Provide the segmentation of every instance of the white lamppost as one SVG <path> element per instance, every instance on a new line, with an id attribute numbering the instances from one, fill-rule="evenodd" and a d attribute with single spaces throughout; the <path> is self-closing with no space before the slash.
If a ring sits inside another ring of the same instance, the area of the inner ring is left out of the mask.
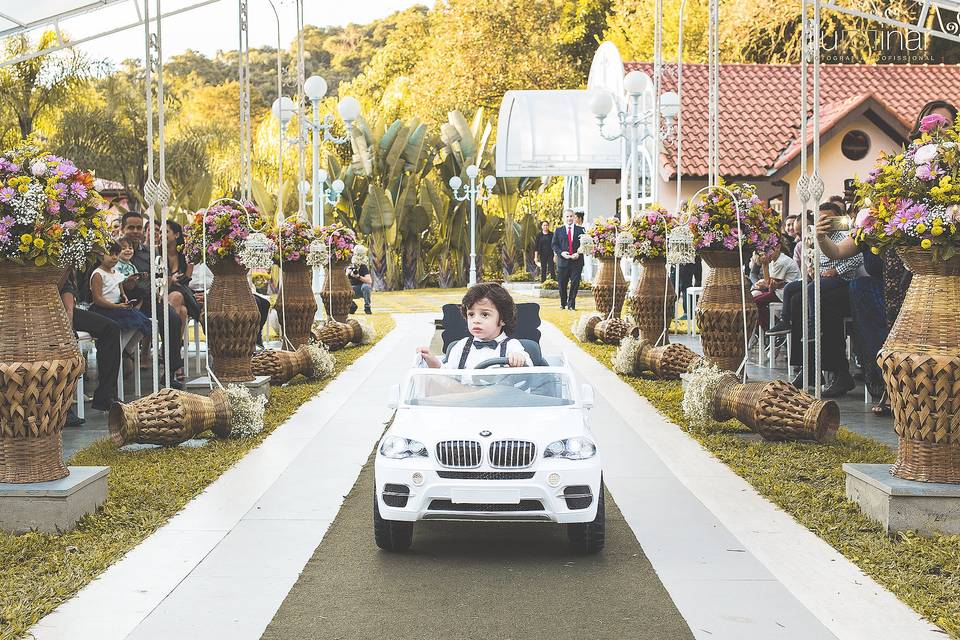
<path id="1" fill-rule="evenodd" d="M 478 199 L 483 203 L 489 199 L 491 190 L 496 186 L 496 177 L 492 175 L 485 176 L 482 181 L 482 187 L 476 183 L 479 176 L 479 168 L 472 164 L 465 169 L 469 182 L 469 186 L 464 185 L 462 179 L 458 176 L 451 177 L 448 184 L 453 191 L 454 198 L 459 201 L 470 200 L 470 235 L 471 245 L 469 279 L 469 286 L 477 284 L 476 263 L 476 203 Z M 486 193 L 482 188 L 486 186 Z"/>

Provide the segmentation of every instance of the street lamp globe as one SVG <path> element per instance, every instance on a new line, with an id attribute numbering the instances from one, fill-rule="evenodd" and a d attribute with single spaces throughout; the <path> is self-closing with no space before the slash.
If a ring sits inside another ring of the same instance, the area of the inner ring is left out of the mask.
<path id="1" fill-rule="evenodd" d="M 291 120 L 296 109 L 295 104 L 292 99 L 286 96 L 281 96 L 274 101 L 271 109 L 273 116 L 279 120 L 285 126 Z"/>
<path id="2" fill-rule="evenodd" d="M 345 187 L 345 185 L 343 181 L 339 179 L 334 180 L 331 186 L 333 191 L 338 194 L 342 193 Z"/>
<path id="3" fill-rule="evenodd" d="M 354 121 L 359 117 L 361 110 L 360 104 L 354 97 L 345 97 L 340 102 L 338 106 L 338 111 L 341 117 L 345 122 L 350 123 Z"/>
<path id="4" fill-rule="evenodd" d="M 305 94 L 312 103 L 320 100 L 326 95 L 328 88 L 327 83 L 323 77 L 317 75 L 313 75 L 305 80 L 303 87 Z"/>
<path id="5" fill-rule="evenodd" d="M 626 74 L 623 83 L 625 91 L 632 96 L 638 96 L 644 94 L 652 84 L 652 81 L 648 75 L 638 70 L 634 70 Z"/>
<path id="6" fill-rule="evenodd" d="M 590 99 L 589 106 L 590 109 L 593 114 L 598 117 L 604 117 L 608 115 L 614 106 L 614 101 L 612 96 L 609 92 L 603 91 L 596 91 Z"/>
<path id="7" fill-rule="evenodd" d="M 475 179 L 479 173 L 479 168 L 475 165 L 469 165 L 466 170 L 467 177 L 471 179 Z"/>
<path id="8" fill-rule="evenodd" d="M 327 171 L 323 169 L 318 169 L 316 173 L 317 178 L 317 182 L 322 185 L 327 181 L 328 175 Z"/>
<path id="9" fill-rule="evenodd" d="M 449 181 L 449 185 L 452 189 L 457 190 L 462 186 L 463 182 L 459 176 L 452 176 Z"/>
<path id="10" fill-rule="evenodd" d="M 483 183 L 488 190 L 492 190 L 496 185 L 497 180 L 495 176 L 489 175 L 484 178 Z"/>
<path id="11" fill-rule="evenodd" d="M 299 181 L 299 189 L 300 193 L 305 195 L 309 192 L 310 188 L 310 184 L 307 180 Z"/>
<path id="12" fill-rule="evenodd" d="M 670 91 L 661 95 L 660 100 L 660 111 L 665 118 L 672 118 L 676 117 L 680 109 L 680 101 L 679 96 L 676 92 Z"/>

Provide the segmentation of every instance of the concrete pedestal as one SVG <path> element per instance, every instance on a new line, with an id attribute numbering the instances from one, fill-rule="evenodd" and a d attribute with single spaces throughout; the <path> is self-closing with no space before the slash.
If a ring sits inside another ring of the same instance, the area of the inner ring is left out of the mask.
<path id="1" fill-rule="evenodd" d="M 270 376 L 256 376 L 254 380 L 242 383 L 228 383 L 231 384 L 240 384 L 248 388 L 252 396 L 256 397 L 261 395 L 270 398 Z M 201 376 L 186 382 L 185 387 L 186 391 L 200 395 L 208 396 L 211 391 L 210 380 L 208 376 Z M 215 382 L 213 388 L 217 388 Z"/>
<path id="2" fill-rule="evenodd" d="M 68 477 L 56 481 L 24 484 L 0 483 L 0 529 L 15 534 L 36 530 L 46 533 L 56 533 L 72 529 L 82 517 L 95 511 L 106 500 L 108 467 L 101 466 L 79 467 L 70 466 Z"/>
<path id="3" fill-rule="evenodd" d="M 960 535 L 960 485 L 919 482 L 901 479 L 890 474 L 891 464 L 847 464 L 842 465 L 846 475 L 846 496 L 859 505 L 863 513 L 883 526 L 888 534 L 911 530 L 926 536 L 937 534 Z"/>

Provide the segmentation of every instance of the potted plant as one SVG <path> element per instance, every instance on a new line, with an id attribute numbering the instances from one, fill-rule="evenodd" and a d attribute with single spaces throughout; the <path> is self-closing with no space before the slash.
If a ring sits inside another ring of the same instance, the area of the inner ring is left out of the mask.
<path id="1" fill-rule="evenodd" d="M 222 382 L 240 382 L 252 380 L 251 360 L 260 326 L 260 316 L 247 276 L 249 267 L 268 267 L 274 246 L 262 233 L 268 224 L 253 204 L 224 199 L 192 216 L 185 227 L 185 254 L 189 262 L 197 264 L 205 261 L 215 277 L 206 298 L 206 306 L 209 352 L 213 360 L 213 373 Z M 266 252 L 267 264 L 254 264 Z"/>
<path id="2" fill-rule="evenodd" d="M 676 294 L 667 276 L 666 265 L 666 238 L 670 228 L 675 224 L 675 217 L 660 205 L 653 205 L 630 220 L 627 227 L 633 238 L 633 247 L 628 251 L 641 266 L 640 278 L 630 300 L 632 314 L 637 324 L 641 338 L 656 346 L 669 342 L 667 329 L 675 314 Z"/>
<path id="3" fill-rule="evenodd" d="M 778 220 L 776 213 L 756 195 L 754 186 L 745 184 L 725 185 L 722 180 L 719 185 L 706 190 L 699 199 L 692 199 L 692 212 L 688 220 L 697 252 L 711 269 L 705 280 L 703 295 L 697 307 L 697 325 L 700 329 L 704 353 L 707 359 L 723 369 L 737 371 L 744 357 L 745 338 L 752 334 L 757 324 L 758 311 L 740 271 L 741 261 L 746 261 L 753 252 L 768 254 L 779 241 Z M 743 300 L 749 301 L 744 310 Z"/>
<path id="4" fill-rule="evenodd" d="M 960 326 L 955 319 L 960 296 L 960 255 L 957 250 L 960 239 L 960 187 L 957 176 L 960 169 L 960 135 L 957 125 L 934 113 L 921 121 L 921 135 L 900 154 L 883 154 L 867 177 L 856 185 L 858 200 L 863 206 L 855 221 L 852 235 L 857 242 L 868 245 L 873 253 L 895 249 L 913 276 L 900 311 L 878 356 L 899 439 L 898 456 L 891 473 L 903 478 L 920 481 L 960 483 Z"/>
<path id="5" fill-rule="evenodd" d="M 0 482 L 26 483 L 55 480 L 69 475 L 62 459 L 61 431 L 77 385 L 85 363 L 59 295 L 59 284 L 68 268 L 84 269 L 93 255 L 106 241 L 107 233 L 102 211 L 107 205 L 93 187 L 93 174 L 79 169 L 70 161 L 45 152 L 30 138 L 0 156 L 0 352 Z"/>
<path id="6" fill-rule="evenodd" d="M 277 247 L 274 257 L 275 263 L 281 266 L 282 272 L 279 295 L 275 307 L 278 313 L 278 319 L 290 348 L 294 350 L 308 343 L 310 338 L 310 331 L 317 312 L 317 303 L 312 290 L 312 266 L 307 262 L 311 246 L 317 236 L 318 229 L 313 227 L 308 222 L 292 217 L 284 221 L 272 234 L 272 238 Z"/>
<path id="7" fill-rule="evenodd" d="M 347 277 L 346 271 L 352 259 L 357 242 L 356 233 L 338 222 L 320 228 L 316 235 L 321 244 L 326 247 L 329 253 L 330 266 L 325 276 L 325 281 L 322 290 L 322 301 L 328 317 L 340 322 L 344 322 L 350 313 L 350 306 L 354 296 L 353 290 Z"/>
<path id="8" fill-rule="evenodd" d="M 620 221 L 614 217 L 596 219 L 581 237 L 580 249 L 586 255 L 593 255 L 600 262 L 592 289 L 597 311 L 604 316 L 610 315 L 619 318 L 628 287 L 627 281 L 617 265 L 617 259 L 623 255 L 622 249 L 632 244 L 626 237 L 622 237 Z"/>

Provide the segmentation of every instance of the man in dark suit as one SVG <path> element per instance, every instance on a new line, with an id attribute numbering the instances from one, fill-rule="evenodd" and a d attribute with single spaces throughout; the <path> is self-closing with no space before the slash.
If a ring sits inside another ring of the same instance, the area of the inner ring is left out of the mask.
<path id="1" fill-rule="evenodd" d="M 552 244 L 553 250 L 557 257 L 558 279 L 561 307 L 575 310 L 575 303 L 585 259 L 580 252 L 580 237 L 585 231 L 583 227 L 575 224 L 575 213 L 571 208 L 564 211 L 564 225 L 557 228 L 554 232 Z"/>
<path id="2" fill-rule="evenodd" d="M 537 257 L 540 270 L 540 279 L 543 284 L 548 274 L 551 278 L 556 279 L 556 273 L 554 260 L 553 241 L 553 232 L 550 231 L 548 222 L 544 221 L 541 224 L 541 233 L 538 234 L 535 243 L 535 250 Z"/>

